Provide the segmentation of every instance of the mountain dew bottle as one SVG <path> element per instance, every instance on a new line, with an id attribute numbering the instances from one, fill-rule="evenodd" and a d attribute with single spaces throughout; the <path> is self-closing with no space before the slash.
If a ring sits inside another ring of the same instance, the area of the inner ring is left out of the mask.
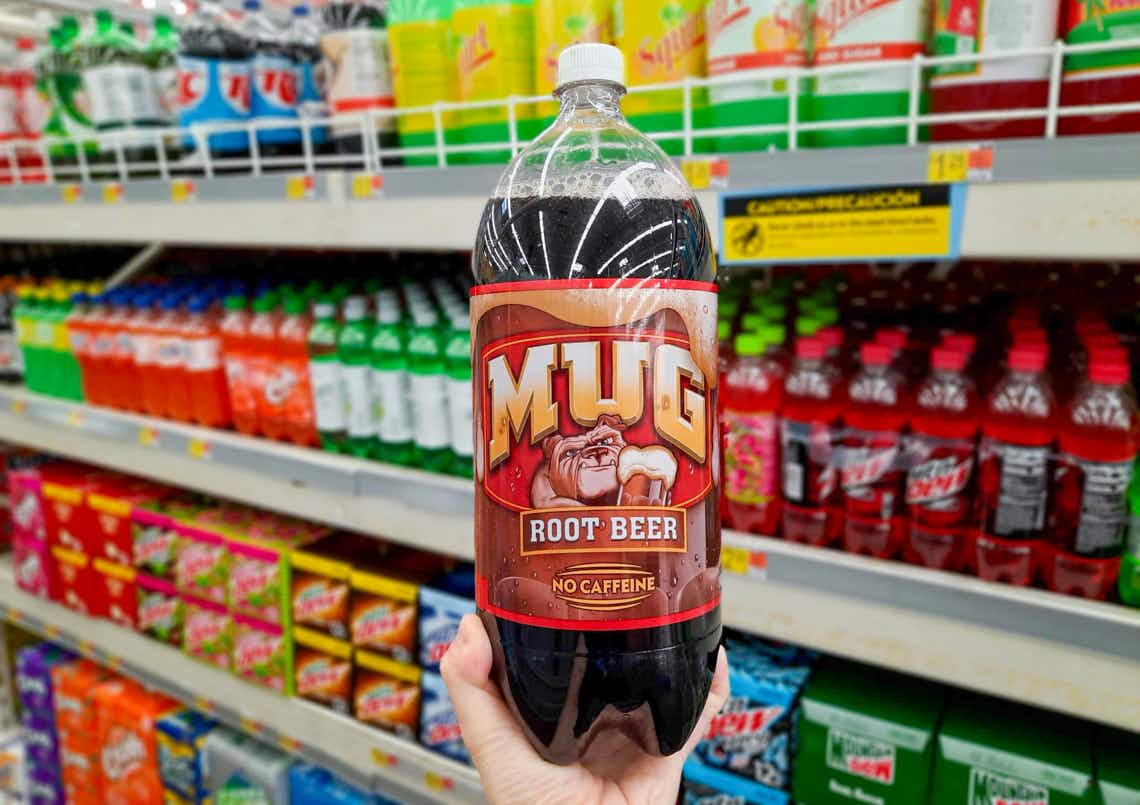
<path id="1" fill-rule="evenodd" d="M 396 106 L 402 108 L 428 106 L 440 101 L 455 101 L 458 95 L 455 51 L 451 30 L 452 0 L 391 0 L 388 11 L 389 44 Z M 433 112 L 424 112 L 397 117 L 397 129 L 401 147 L 435 146 L 435 126 Z M 442 122 L 447 144 L 458 144 L 454 111 L 445 111 Z M 436 165 L 436 154 L 404 155 L 405 165 Z"/>
<path id="2" fill-rule="evenodd" d="M 812 22 L 813 44 L 813 67 L 910 59 L 923 51 L 929 16 L 929 4 L 924 0 L 815 0 Z M 804 122 L 834 121 L 861 118 L 907 116 L 911 68 L 902 65 L 866 72 L 825 74 L 809 82 L 809 96 L 805 103 Z M 906 126 L 881 126 L 852 129 L 821 130 L 804 133 L 806 144 L 816 147 L 897 144 L 906 142 Z M 926 108 L 925 93 L 920 101 L 920 111 Z"/>
<path id="3" fill-rule="evenodd" d="M 39 311 L 39 290 L 31 286 L 24 286 L 17 292 L 17 302 L 12 314 L 18 345 L 21 352 L 24 366 L 24 381 L 28 389 L 35 391 L 42 391 L 43 360 L 37 327 Z"/>
<path id="4" fill-rule="evenodd" d="M 444 350 L 444 358 L 447 372 L 448 408 L 450 423 L 451 450 L 454 456 L 452 473 L 465 477 L 473 477 L 472 359 L 469 315 L 457 315 L 452 319 Z"/>
<path id="5" fill-rule="evenodd" d="M 1127 500 L 1129 515 L 1129 525 L 1124 552 L 1119 572 L 1118 589 L 1122 600 L 1129 605 L 1140 607 L 1140 461 L 1133 468 L 1132 480 L 1129 488 Z"/>
<path id="6" fill-rule="evenodd" d="M 407 347 L 410 375 L 410 391 L 413 431 L 416 453 L 416 462 L 422 469 L 438 472 L 450 472 L 455 458 L 452 453 L 446 381 L 447 373 L 438 327 L 438 317 L 433 308 L 419 308 L 413 312 L 414 320 Z"/>
<path id="7" fill-rule="evenodd" d="M 406 338 L 399 305 L 395 298 L 382 295 L 377 301 L 376 324 L 370 348 L 375 426 L 377 440 L 374 454 L 379 460 L 398 464 L 411 465 L 416 454 L 413 436 L 408 364 L 405 342 Z"/>
<path id="8" fill-rule="evenodd" d="M 625 57 L 627 86 L 633 91 L 637 86 L 680 81 L 686 77 L 705 77 L 706 63 L 704 0 L 668 0 L 664 3 L 647 0 L 616 0 L 614 26 L 617 45 Z M 683 128 L 683 91 L 679 89 L 628 94 L 621 105 L 629 123 L 643 133 L 678 131 Z M 702 88 L 692 88 L 693 125 L 697 128 L 708 127 L 707 91 Z M 684 142 L 679 138 L 657 141 L 668 155 L 681 155 Z M 707 141 L 696 140 L 694 150 L 707 150 Z"/>
<path id="9" fill-rule="evenodd" d="M 784 70 L 789 67 L 799 67 L 807 64 L 808 0 L 753 0 L 746 4 L 737 0 L 711 0 L 705 8 L 708 45 L 708 75 L 712 77 L 747 71 L 758 71 L 756 80 L 727 84 L 715 84 L 709 87 L 709 122 L 712 127 L 787 124 L 789 116 L 788 82 Z M 764 150 L 770 147 L 787 148 L 787 134 L 714 137 L 711 142 L 713 150 L 721 153 Z"/>
<path id="10" fill-rule="evenodd" d="M 457 45 L 458 98 L 462 103 L 504 99 L 510 96 L 531 96 L 535 95 L 533 62 L 534 44 L 534 17 L 533 0 L 456 0 L 452 20 L 452 31 Z M 503 106 L 460 110 L 459 114 L 461 138 L 465 144 L 505 142 L 509 140 L 508 109 Z M 508 150 L 484 150 L 463 155 L 454 161 L 464 163 L 495 163 L 508 161 L 510 154 Z M 524 141 L 535 134 L 533 105 L 517 105 L 516 112 L 519 135 Z"/>
<path id="11" fill-rule="evenodd" d="M 610 0 L 535 0 L 535 95 L 553 96 L 556 84 L 557 63 L 559 52 L 574 44 L 592 42 L 611 43 L 613 39 L 613 9 Z M 552 100 L 537 105 L 536 133 L 552 123 L 558 111 L 558 103 Z"/>

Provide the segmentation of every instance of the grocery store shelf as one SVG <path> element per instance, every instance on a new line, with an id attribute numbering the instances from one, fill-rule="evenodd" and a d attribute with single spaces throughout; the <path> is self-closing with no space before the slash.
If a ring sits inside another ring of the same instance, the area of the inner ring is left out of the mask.
<path id="1" fill-rule="evenodd" d="M 475 771 L 419 746 L 299 699 L 287 699 L 182 654 L 179 650 L 106 621 L 91 619 L 51 602 L 24 593 L 15 587 L 11 557 L 0 557 L 0 608 L 10 621 L 64 645 L 100 663 L 138 679 L 226 723 L 335 772 L 360 787 L 393 796 L 410 803 L 482 801 L 481 787 Z"/>
<path id="2" fill-rule="evenodd" d="M 308 187 L 297 173 L 164 180 L 144 179 L 107 183 L 0 186 L 0 239 L 111 242 L 161 241 L 173 244 L 470 250 L 484 202 L 493 189 L 502 166 L 454 166 L 446 168 L 384 168 L 380 193 L 359 184 L 360 175 L 343 170 L 320 171 Z M 965 257 L 1080 259 L 1135 259 L 1140 245 L 1140 136 L 1125 135 L 1110 137 L 996 141 L 993 145 L 992 181 L 972 182 L 967 195 L 961 253 Z M 931 145 L 727 155 L 729 192 L 779 188 L 872 186 L 927 181 Z M 698 194 L 719 244 L 719 194 L 704 190 Z"/>
<path id="3" fill-rule="evenodd" d="M 945 682 L 1140 731 L 1140 610 L 986 582 L 974 578 L 725 531 L 725 622 L 734 627 Z M 215 431 L 49 399 L 14 388 L 0 388 L 0 439 L 292 514 L 384 536 L 427 550 L 467 558 L 473 556 L 471 482 Z"/>
<path id="4" fill-rule="evenodd" d="M 36 449 L 332 525 L 383 536 L 417 547 L 459 557 L 473 558 L 471 481 L 297 447 L 226 431 L 201 428 L 54 399 L 9 386 L 0 388 L 0 440 Z"/>
<path id="5" fill-rule="evenodd" d="M 1117 604 L 1093 602 L 1043 591 L 985 582 L 974 578 L 728 531 L 724 540 L 741 573 L 724 572 L 725 623 L 749 631 L 874 664 L 1140 732 L 1140 611 Z"/>

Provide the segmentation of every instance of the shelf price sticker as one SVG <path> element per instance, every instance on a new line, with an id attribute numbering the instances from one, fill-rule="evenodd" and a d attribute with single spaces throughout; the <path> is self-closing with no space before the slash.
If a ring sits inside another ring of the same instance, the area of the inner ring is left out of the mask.
<path id="1" fill-rule="evenodd" d="M 721 233 L 724 264 L 788 264 L 826 262 L 854 262 L 880 260 L 955 259 L 959 252 L 967 186 L 959 183 L 745 192 L 721 195 Z"/>
<path id="2" fill-rule="evenodd" d="M 192 438 L 188 441 L 187 448 L 187 453 L 192 458 L 203 460 L 208 460 L 211 456 L 212 449 L 210 442 L 203 439 L 196 438 Z"/>
<path id="3" fill-rule="evenodd" d="M 62 183 L 60 187 L 61 198 L 64 203 L 70 204 L 79 201 L 82 195 L 82 186 L 78 183 Z"/>
<path id="4" fill-rule="evenodd" d="M 314 192 L 315 186 L 314 176 L 308 174 L 290 176 L 286 177 L 285 184 L 285 194 L 287 199 L 292 200 L 299 200 L 311 198 Z"/>
<path id="5" fill-rule="evenodd" d="M 61 637 L 62 633 L 59 627 L 53 624 L 46 624 L 43 630 L 44 635 L 47 639 L 52 640 L 58 639 Z"/>
<path id="6" fill-rule="evenodd" d="M 288 736 L 283 735 L 278 737 L 278 746 L 288 753 L 294 754 L 298 753 L 302 747 L 301 742 Z"/>
<path id="7" fill-rule="evenodd" d="M 697 157 L 688 157 L 681 160 L 681 170 L 686 180 L 693 190 L 715 189 L 720 190 L 726 189 L 728 185 L 728 161 L 723 158 Z"/>
<path id="8" fill-rule="evenodd" d="M 19 625 L 23 619 L 22 613 L 18 608 L 12 607 L 7 608 L 7 618 L 11 623 Z"/>
<path id="9" fill-rule="evenodd" d="M 193 708 L 205 714 L 211 714 L 215 711 L 215 706 L 213 702 L 200 695 L 195 695 L 192 700 Z"/>
<path id="10" fill-rule="evenodd" d="M 727 573 L 762 579 L 766 578 L 767 562 L 767 555 L 761 551 L 754 551 L 738 546 L 726 545 L 722 547 L 721 560 L 721 568 Z"/>
<path id="11" fill-rule="evenodd" d="M 74 409 L 69 411 L 66 420 L 69 427 L 76 428 L 82 428 L 84 420 L 82 412 Z"/>
<path id="12" fill-rule="evenodd" d="M 194 200 L 196 196 L 196 188 L 194 182 L 188 179 L 176 179 L 171 182 L 171 199 L 173 202 L 180 203 Z"/>
<path id="13" fill-rule="evenodd" d="M 382 768 L 389 768 L 397 766 L 399 762 L 398 757 L 390 753 L 384 751 L 378 748 L 372 748 L 371 753 L 372 761 L 378 766 Z"/>
<path id="14" fill-rule="evenodd" d="M 239 729 L 243 732 L 252 736 L 256 736 L 262 732 L 264 728 L 260 722 L 247 717 L 241 717 L 239 720 Z"/>
<path id="15" fill-rule="evenodd" d="M 425 771 L 424 776 L 425 785 L 429 790 L 438 792 L 454 790 L 454 781 L 435 772 L 431 771 Z"/>
<path id="16" fill-rule="evenodd" d="M 153 426 L 145 425 L 140 427 L 138 434 L 138 442 L 140 446 L 149 447 L 160 447 L 160 436 L 158 431 Z"/>
<path id="17" fill-rule="evenodd" d="M 383 190 L 383 176 L 380 174 L 368 173 L 357 173 L 352 176 L 351 190 L 353 198 L 366 199 L 381 195 Z"/>
<path id="18" fill-rule="evenodd" d="M 24 400 L 14 399 L 11 402 L 11 410 L 14 415 L 22 415 L 26 413 L 27 409 L 27 405 Z"/>
<path id="19" fill-rule="evenodd" d="M 102 199 L 105 204 L 113 204 L 118 202 L 122 199 L 124 191 L 123 185 L 119 182 L 105 182 L 102 187 Z"/>
<path id="20" fill-rule="evenodd" d="M 83 656 L 89 658 L 93 657 L 95 654 L 95 649 L 89 640 L 80 640 L 77 645 L 78 652 Z"/>
<path id="21" fill-rule="evenodd" d="M 943 146 L 931 146 L 928 155 L 927 180 L 932 183 L 970 182 L 989 181 L 993 180 L 994 148 L 992 143 L 982 144 Z"/>

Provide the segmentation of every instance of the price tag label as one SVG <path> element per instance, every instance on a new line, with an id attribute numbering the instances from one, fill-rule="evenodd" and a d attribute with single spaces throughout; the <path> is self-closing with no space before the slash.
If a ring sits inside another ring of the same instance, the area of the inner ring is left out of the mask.
<path id="1" fill-rule="evenodd" d="M 199 695 L 195 695 L 192 702 L 195 709 L 205 714 L 211 714 L 215 710 L 215 706 L 213 702 Z"/>
<path id="2" fill-rule="evenodd" d="M 258 735 L 263 729 L 262 725 L 258 722 L 252 719 L 245 717 L 241 717 L 239 721 L 239 727 L 241 731 L 251 735 Z"/>
<path id="3" fill-rule="evenodd" d="M 27 407 L 26 402 L 22 400 L 17 400 L 15 399 L 11 401 L 11 409 L 13 414 L 18 415 L 22 415 L 26 413 Z"/>
<path id="4" fill-rule="evenodd" d="M 383 178 L 381 174 L 363 173 L 358 173 L 353 175 L 352 180 L 352 194 L 354 198 L 365 199 L 380 195 L 383 188 Z"/>
<path id="5" fill-rule="evenodd" d="M 84 656 L 90 658 L 95 654 L 95 648 L 88 640 L 80 640 L 77 646 L 79 653 Z"/>
<path id="6" fill-rule="evenodd" d="M 68 204 L 77 202 L 81 198 L 82 192 L 82 186 L 77 183 L 65 183 L 60 186 L 61 198 L 63 202 Z"/>
<path id="7" fill-rule="evenodd" d="M 67 421 L 68 426 L 75 428 L 81 428 L 83 425 L 83 413 L 77 410 L 72 410 L 68 412 Z"/>
<path id="8" fill-rule="evenodd" d="M 970 181 L 991 181 L 993 177 L 994 155 L 994 148 L 992 144 L 971 144 L 973 145 L 948 147 L 936 146 L 931 147 L 928 157 L 927 180 L 932 183 L 948 183 Z"/>
<path id="9" fill-rule="evenodd" d="M 14 624 L 20 624 L 23 620 L 23 615 L 21 611 L 14 607 L 9 607 L 7 611 L 7 619 Z"/>
<path id="10" fill-rule="evenodd" d="M 310 198 L 313 194 L 315 184 L 313 176 L 307 174 L 286 177 L 285 184 L 285 194 L 287 199 L 292 200 L 299 200 Z"/>
<path id="11" fill-rule="evenodd" d="M 59 627 L 52 624 L 47 624 L 44 628 L 44 636 L 49 639 L 58 639 L 62 633 Z"/>
<path id="12" fill-rule="evenodd" d="M 292 754 L 295 754 L 299 752 L 301 748 L 301 743 L 295 739 L 287 736 L 280 736 L 278 739 L 278 745 L 285 751 Z"/>
<path id="13" fill-rule="evenodd" d="M 209 460 L 211 453 L 211 446 L 209 442 L 205 440 L 196 438 L 191 438 L 188 443 L 187 448 L 188 455 L 192 458 L 203 460 Z"/>
<path id="14" fill-rule="evenodd" d="M 713 189 L 723 189 L 727 187 L 728 179 L 728 163 L 724 158 L 690 157 L 682 160 L 681 165 L 682 172 L 690 186 L 695 190 Z"/>
<path id="15" fill-rule="evenodd" d="M 108 657 L 106 660 L 106 667 L 113 672 L 118 672 L 122 669 L 123 665 L 121 658 L 117 657 Z"/>
<path id="16" fill-rule="evenodd" d="M 384 768 L 389 768 L 398 765 L 399 760 L 396 756 L 374 747 L 371 751 L 371 756 L 374 763 L 378 766 Z"/>
<path id="17" fill-rule="evenodd" d="M 122 199 L 124 190 L 123 185 L 118 182 L 108 182 L 103 184 L 102 189 L 102 199 L 104 203 L 111 204 L 117 203 Z"/>
<path id="18" fill-rule="evenodd" d="M 139 428 L 138 437 L 138 442 L 141 446 L 148 447 L 159 447 L 159 434 L 157 430 L 151 426 L 143 426 Z"/>
<path id="19" fill-rule="evenodd" d="M 180 203 L 193 200 L 196 195 L 196 188 L 194 182 L 188 179 L 176 179 L 171 182 L 171 199 L 173 202 Z"/>
<path id="20" fill-rule="evenodd" d="M 454 781 L 435 772 L 427 771 L 424 774 L 425 785 L 429 790 L 439 792 L 452 790 L 454 787 Z"/>
<path id="21" fill-rule="evenodd" d="M 752 551 L 742 547 L 728 545 L 722 546 L 721 559 L 721 566 L 724 572 L 736 575 L 749 576 L 760 578 L 766 578 L 767 557 L 765 553 L 758 551 Z"/>

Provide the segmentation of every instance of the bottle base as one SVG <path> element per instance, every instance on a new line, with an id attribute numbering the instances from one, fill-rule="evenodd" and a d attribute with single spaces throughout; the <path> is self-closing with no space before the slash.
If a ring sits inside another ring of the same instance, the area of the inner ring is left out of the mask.
<path id="1" fill-rule="evenodd" d="M 1042 573 L 1046 586 L 1054 592 L 1093 599 L 1102 600 L 1107 597 L 1117 579 L 1121 564 L 1119 557 L 1097 559 L 1077 556 L 1051 547 L 1047 547 L 1042 558 Z"/>
<path id="2" fill-rule="evenodd" d="M 838 543 L 841 537 L 842 527 L 840 519 L 834 511 L 828 507 L 803 507 L 784 502 L 782 533 L 783 537 L 790 541 L 817 546 L 830 546 Z"/>
<path id="3" fill-rule="evenodd" d="M 858 516 L 848 512 L 846 516 L 842 539 L 842 547 L 846 552 L 878 558 L 887 559 L 895 557 L 901 549 L 903 531 L 901 518 L 884 519 L 880 518 Z"/>
<path id="4" fill-rule="evenodd" d="M 1002 582 L 1019 586 L 1028 586 L 1036 579 L 1038 567 L 1040 547 L 1037 540 L 1023 540 L 1007 539 L 986 535 L 977 535 L 973 552 L 973 567 L 976 575 L 983 580 Z"/>
<path id="5" fill-rule="evenodd" d="M 915 565 L 944 570 L 959 572 L 966 569 L 966 536 L 961 529 L 933 529 L 912 525 L 909 536 L 904 540 L 902 548 L 902 557 L 905 562 Z"/>

